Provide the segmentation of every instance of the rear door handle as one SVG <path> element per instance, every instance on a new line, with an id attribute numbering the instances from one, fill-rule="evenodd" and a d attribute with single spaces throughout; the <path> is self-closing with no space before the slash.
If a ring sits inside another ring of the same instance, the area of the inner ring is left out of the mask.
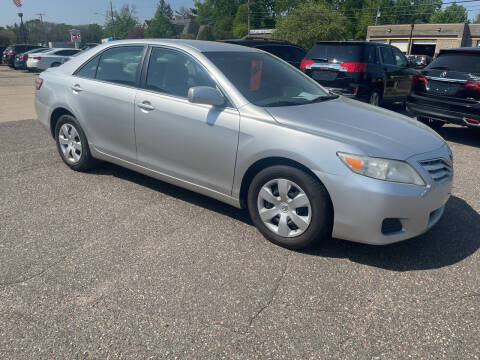
<path id="1" fill-rule="evenodd" d="M 79 84 L 76 84 L 72 86 L 71 89 L 75 92 L 80 92 L 84 90 L 80 87 L 80 85 Z"/>
<path id="2" fill-rule="evenodd" d="M 137 106 L 141 109 L 147 111 L 152 111 L 156 109 L 151 105 L 151 103 L 147 101 L 143 101 L 142 103 L 138 103 Z"/>

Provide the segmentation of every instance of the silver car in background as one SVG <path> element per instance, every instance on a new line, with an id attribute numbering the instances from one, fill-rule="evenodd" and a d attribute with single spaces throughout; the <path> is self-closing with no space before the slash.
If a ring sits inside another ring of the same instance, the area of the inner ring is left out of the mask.
<path id="1" fill-rule="evenodd" d="M 28 71 L 42 71 L 47 69 L 51 67 L 57 67 L 61 65 L 65 60 L 74 55 L 82 51 L 83 50 L 78 49 L 66 48 L 57 48 L 38 54 L 29 54 L 26 65 Z"/>
<path id="2" fill-rule="evenodd" d="M 432 130 L 417 121 L 396 113 L 329 93 L 310 78 L 273 55 L 251 48 L 222 43 L 185 40 L 126 40 L 100 45 L 79 55 L 57 68 L 46 70 L 36 81 L 36 108 L 40 122 L 55 139 L 60 156 L 69 167 L 78 171 L 86 170 L 98 159 L 108 161 L 214 198 L 234 206 L 248 209 L 253 222 L 265 237 L 276 244 L 295 249 L 304 248 L 331 236 L 352 241 L 381 245 L 397 242 L 422 234 L 440 220 L 451 191 L 453 175 L 452 154 L 444 140 Z"/>

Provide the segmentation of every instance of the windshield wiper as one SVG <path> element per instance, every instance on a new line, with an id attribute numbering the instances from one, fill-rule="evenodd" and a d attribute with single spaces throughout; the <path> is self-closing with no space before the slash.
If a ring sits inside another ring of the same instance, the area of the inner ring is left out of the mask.
<path id="1" fill-rule="evenodd" d="M 272 107 L 289 106 L 298 105 L 302 105 L 303 103 L 296 102 L 290 101 L 279 101 L 277 102 L 269 103 L 261 106 L 268 107 Z"/>
<path id="2" fill-rule="evenodd" d="M 429 68 L 430 69 L 446 70 L 451 70 L 447 67 L 443 66 L 437 66 Z"/>
<path id="3" fill-rule="evenodd" d="M 320 96 L 312 100 L 307 102 L 308 104 L 313 103 L 326 101 L 336 99 L 340 96 L 338 95 L 330 95 L 326 96 Z"/>

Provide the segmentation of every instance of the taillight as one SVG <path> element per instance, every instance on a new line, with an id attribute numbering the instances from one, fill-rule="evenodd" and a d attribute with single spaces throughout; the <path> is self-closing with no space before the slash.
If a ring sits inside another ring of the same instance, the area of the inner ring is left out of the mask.
<path id="1" fill-rule="evenodd" d="M 300 69 L 310 69 L 310 68 L 312 64 L 313 66 L 314 62 L 315 61 L 307 59 L 302 59 L 300 65 Z"/>
<path id="2" fill-rule="evenodd" d="M 15 55 L 15 51 L 11 50 L 8 50 L 10 51 L 6 54 L 9 55 Z"/>
<path id="3" fill-rule="evenodd" d="M 465 88 L 473 90 L 480 91 L 480 81 L 467 81 L 466 83 L 461 86 L 464 88 Z"/>
<path id="4" fill-rule="evenodd" d="M 366 63 L 356 62 L 342 62 L 340 65 L 340 71 L 351 72 L 365 72 L 367 68 L 367 64 Z"/>
<path id="5" fill-rule="evenodd" d="M 43 83 L 43 79 L 39 77 L 37 78 L 36 78 L 35 82 L 35 86 L 36 90 L 40 90 L 41 87 Z"/>
<path id="6" fill-rule="evenodd" d="M 24 55 L 22 56 L 20 56 L 19 59 L 22 60 L 26 59 L 28 57 Z"/>
<path id="7" fill-rule="evenodd" d="M 413 76 L 413 83 L 422 83 L 426 84 L 428 83 L 428 79 L 424 76 L 422 75 L 416 74 L 414 75 Z"/>
<path id="8" fill-rule="evenodd" d="M 41 57 L 39 56 L 34 56 L 33 59 L 36 60 L 41 60 Z"/>

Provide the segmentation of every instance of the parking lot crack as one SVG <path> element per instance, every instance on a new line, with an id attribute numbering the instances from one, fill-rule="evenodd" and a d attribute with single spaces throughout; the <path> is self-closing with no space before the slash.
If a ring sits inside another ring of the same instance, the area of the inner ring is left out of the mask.
<path id="1" fill-rule="evenodd" d="M 279 277 L 275 280 L 274 285 L 267 299 L 266 303 L 262 306 L 254 313 L 252 317 L 250 317 L 248 326 L 251 327 L 254 321 L 269 307 L 270 307 L 274 300 L 282 281 L 283 281 L 287 272 L 289 263 L 290 253 L 286 255 L 286 260 L 283 267 Z"/>
<path id="2" fill-rule="evenodd" d="M 41 276 L 50 269 L 54 267 L 58 264 L 62 262 L 66 258 L 61 258 L 61 259 L 55 262 L 38 272 L 33 274 L 30 276 L 25 278 L 21 278 L 16 280 L 3 282 L 0 282 L 0 286 L 7 286 L 19 284 L 27 282 L 33 279 Z"/>

